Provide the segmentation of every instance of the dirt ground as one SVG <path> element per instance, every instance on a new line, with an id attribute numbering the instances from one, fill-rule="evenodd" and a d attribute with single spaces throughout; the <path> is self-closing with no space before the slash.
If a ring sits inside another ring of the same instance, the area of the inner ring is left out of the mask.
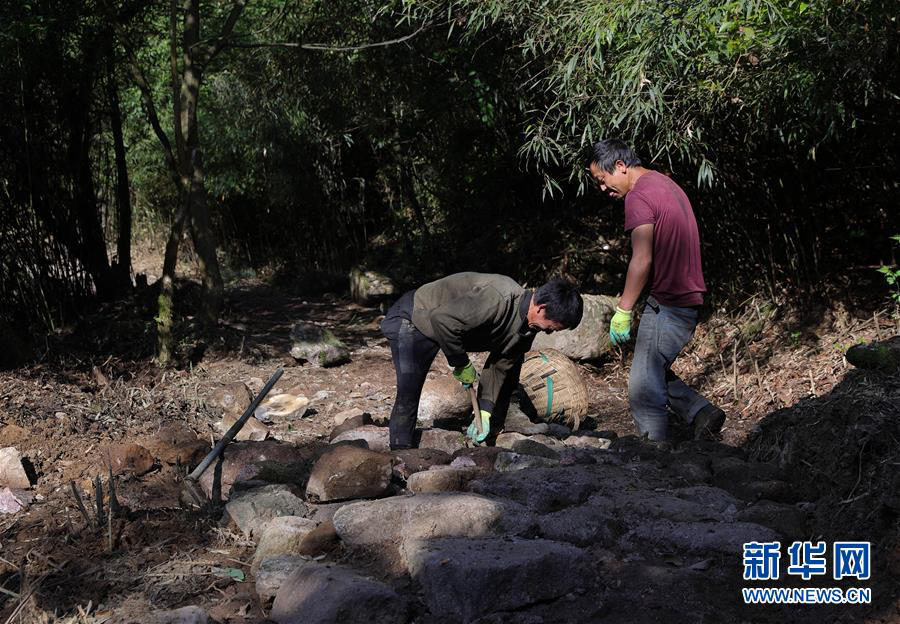
<path id="1" fill-rule="evenodd" d="M 147 355 L 152 347 L 152 296 L 143 295 L 101 308 L 79 325 L 49 336 L 35 364 L 0 374 L 0 447 L 14 446 L 31 462 L 38 480 L 29 510 L 0 517 L 0 622 L 114 622 L 155 610 L 197 604 L 221 622 L 262 622 L 265 618 L 254 594 L 249 568 L 252 544 L 214 515 L 180 509 L 177 467 L 160 467 L 146 475 L 122 481 L 116 494 L 131 511 L 100 530 L 87 526 L 73 496 L 72 485 L 89 498 L 96 476 L 106 481 L 102 450 L 107 443 L 152 440 L 163 424 L 181 422 L 203 439 L 211 439 L 221 412 L 211 405 L 210 396 L 225 383 L 244 382 L 256 393 L 278 366 L 286 369 L 275 390 L 295 389 L 313 400 L 302 425 L 280 434 L 287 442 L 324 449 L 335 412 L 357 407 L 386 420 L 393 400 L 394 373 L 386 343 L 379 333 L 380 308 L 357 305 L 337 295 L 307 297 L 248 279 L 229 289 L 225 315 L 214 338 L 205 340 L 186 331 L 180 346 L 181 366 L 175 370 L 158 370 Z M 734 314 L 717 313 L 703 323 L 675 371 L 729 414 L 721 441 L 765 461 L 778 461 L 792 470 L 793 485 L 815 491 L 817 535 L 836 536 L 843 525 L 870 532 L 878 553 L 879 588 L 884 588 L 872 608 L 841 621 L 900 622 L 896 580 L 900 577 L 900 547 L 897 514 L 897 467 L 900 463 L 900 383 L 895 377 L 852 370 L 842 355 L 849 345 L 897 335 L 897 324 L 877 304 L 860 311 L 841 303 L 798 310 L 759 298 L 746 301 Z M 590 417 L 584 426 L 625 436 L 634 433 L 627 406 L 628 351 L 580 367 L 590 389 Z M 351 363 L 333 368 L 300 365 L 288 356 L 290 325 L 300 320 L 328 327 L 351 348 Z M 189 302 L 192 285 L 185 285 L 183 299 Z"/>

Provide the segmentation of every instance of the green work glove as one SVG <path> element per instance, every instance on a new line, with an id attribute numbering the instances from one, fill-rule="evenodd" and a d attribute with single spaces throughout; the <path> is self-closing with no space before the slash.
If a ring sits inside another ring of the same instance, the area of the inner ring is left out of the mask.
<path id="1" fill-rule="evenodd" d="M 467 437 L 472 441 L 476 443 L 481 443 L 486 439 L 490 432 L 490 423 L 491 413 L 484 410 L 480 410 L 480 415 L 482 427 L 482 432 L 479 434 L 474 421 L 468 426 L 466 433 Z"/>
<path id="2" fill-rule="evenodd" d="M 614 315 L 611 320 L 609 333 L 611 344 L 616 345 L 623 344 L 630 340 L 630 332 L 632 316 L 632 311 L 623 310 L 616 306 Z"/>
<path id="3" fill-rule="evenodd" d="M 477 378 L 476 370 L 471 362 L 469 362 L 462 366 L 458 366 L 453 369 L 453 377 L 466 387 L 472 386 L 475 382 Z"/>

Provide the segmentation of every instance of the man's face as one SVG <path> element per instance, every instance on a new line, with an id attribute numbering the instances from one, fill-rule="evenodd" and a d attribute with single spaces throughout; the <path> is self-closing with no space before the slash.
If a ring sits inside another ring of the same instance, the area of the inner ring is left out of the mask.
<path id="1" fill-rule="evenodd" d="M 608 172 L 604 170 L 595 163 L 591 163 L 590 167 L 591 175 L 602 192 L 607 193 L 610 197 L 617 198 L 623 198 L 630 190 L 627 171 L 627 168 L 622 161 L 616 161 L 612 172 Z"/>
<path id="2" fill-rule="evenodd" d="M 548 334 L 565 329 L 565 328 L 560 322 L 546 318 L 546 306 L 543 304 L 537 304 L 533 314 L 529 320 L 529 328 L 533 331 L 542 331 Z"/>

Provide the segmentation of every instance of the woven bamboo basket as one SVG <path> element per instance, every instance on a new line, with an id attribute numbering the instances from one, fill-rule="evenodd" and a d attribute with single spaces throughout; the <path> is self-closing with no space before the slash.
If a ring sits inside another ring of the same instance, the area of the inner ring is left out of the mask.
<path id="1" fill-rule="evenodd" d="M 538 419 L 548 422 L 562 422 L 574 430 L 579 428 L 581 419 L 588 413 L 588 396 L 587 387 L 577 367 L 565 354 L 553 349 L 543 349 L 539 351 L 531 351 L 526 354 L 522 367 L 519 381 L 522 389 L 529 400 Z"/>

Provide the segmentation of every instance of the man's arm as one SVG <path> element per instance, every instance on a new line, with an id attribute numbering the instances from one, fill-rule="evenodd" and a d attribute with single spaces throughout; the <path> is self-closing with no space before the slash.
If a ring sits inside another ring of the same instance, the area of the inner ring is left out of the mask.
<path id="1" fill-rule="evenodd" d="M 651 270 L 653 259 L 653 245 L 654 225 L 651 223 L 638 226 L 632 230 L 631 240 L 632 244 L 632 254 L 629 264 L 624 291 L 618 303 L 619 308 L 626 311 L 631 311 L 636 303 L 648 279 Z"/>
<path id="2" fill-rule="evenodd" d="M 492 413 L 494 409 L 502 388 L 510 371 L 515 368 L 517 364 L 521 364 L 524 357 L 524 351 L 520 354 L 491 354 L 485 363 L 479 383 L 479 404 L 481 409 Z"/>

